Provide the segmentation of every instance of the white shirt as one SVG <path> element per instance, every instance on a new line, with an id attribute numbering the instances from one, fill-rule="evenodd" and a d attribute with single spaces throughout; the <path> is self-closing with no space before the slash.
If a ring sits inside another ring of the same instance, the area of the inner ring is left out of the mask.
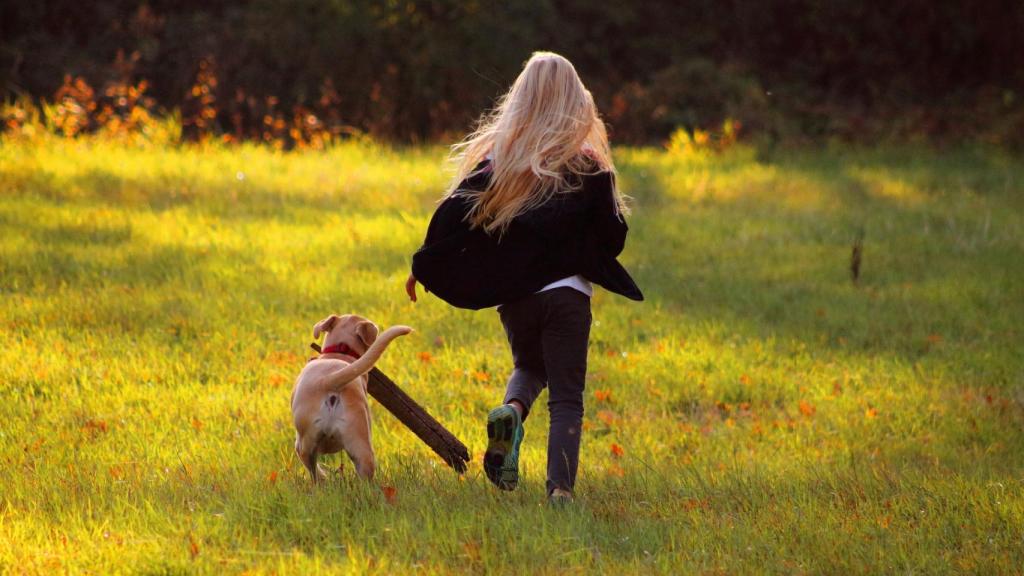
<path id="1" fill-rule="evenodd" d="M 561 287 L 570 287 L 579 291 L 588 297 L 592 297 L 593 293 L 592 283 L 581 275 L 578 274 L 558 280 L 547 285 L 540 289 L 537 293 Z"/>

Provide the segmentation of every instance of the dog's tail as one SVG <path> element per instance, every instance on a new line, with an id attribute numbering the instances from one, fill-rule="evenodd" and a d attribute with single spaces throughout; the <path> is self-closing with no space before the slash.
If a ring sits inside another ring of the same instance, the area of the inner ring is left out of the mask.
<path id="1" fill-rule="evenodd" d="M 322 386 L 327 389 L 337 389 L 354 379 L 370 371 L 374 366 L 392 340 L 400 336 L 406 335 L 414 331 L 409 326 L 397 325 L 389 328 L 379 335 L 363 355 L 347 366 L 325 377 Z"/>

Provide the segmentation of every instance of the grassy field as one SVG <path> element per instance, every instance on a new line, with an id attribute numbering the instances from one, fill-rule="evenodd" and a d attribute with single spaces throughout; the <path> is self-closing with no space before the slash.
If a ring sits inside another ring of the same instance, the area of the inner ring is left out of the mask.
<path id="1" fill-rule="evenodd" d="M 825 573 L 1020 574 L 1024 551 L 1024 161 L 992 150 L 847 149 L 759 152 L 738 147 L 722 155 L 618 149 L 621 187 L 635 199 L 625 261 L 649 298 L 640 305 L 601 291 L 596 293 L 579 498 L 572 510 L 552 510 L 543 505 L 547 409 L 539 402 L 524 440 L 525 484 L 513 494 L 499 493 L 488 484 L 480 468 L 485 413 L 500 399 L 511 362 L 495 311 L 457 311 L 430 296 L 409 304 L 401 287 L 444 181 L 441 148 L 394 150 L 363 142 L 297 155 L 253 147 L 131 148 L 92 140 L 41 139 L 0 145 L 0 572 L 281 573 Z M 308 355 L 311 325 L 330 312 L 358 312 L 382 324 L 407 323 L 418 331 L 393 345 L 379 365 L 470 445 L 475 462 L 460 479 L 378 405 L 373 416 L 379 480 L 371 486 L 353 478 L 351 464 L 325 487 L 313 488 L 294 455 L 288 401 L 291 385 Z M 851 243 L 863 232 L 861 281 L 850 281 Z"/>

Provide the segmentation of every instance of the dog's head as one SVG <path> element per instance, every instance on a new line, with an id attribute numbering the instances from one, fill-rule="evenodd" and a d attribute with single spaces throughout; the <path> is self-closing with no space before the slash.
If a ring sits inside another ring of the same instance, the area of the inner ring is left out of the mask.
<path id="1" fill-rule="evenodd" d="M 378 327 L 372 322 L 360 316 L 351 314 L 340 316 L 333 314 L 314 325 L 313 338 L 317 340 L 322 333 L 326 334 L 323 344 L 324 348 L 336 344 L 343 343 L 362 356 L 377 337 L 379 332 Z"/>

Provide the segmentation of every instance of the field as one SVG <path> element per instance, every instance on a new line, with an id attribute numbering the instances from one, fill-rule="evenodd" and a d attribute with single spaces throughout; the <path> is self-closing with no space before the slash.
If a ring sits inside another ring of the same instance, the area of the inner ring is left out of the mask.
<path id="1" fill-rule="evenodd" d="M 285 153 L 254 146 L 136 147 L 97 140 L 41 138 L 0 142 L 0 572 L 21 573 L 561 573 L 1021 573 L 1024 549 L 1024 160 L 995 150 L 897 147 L 756 150 L 738 146 L 720 154 L 695 150 L 619 149 L 620 185 L 634 200 L 624 261 L 648 296 L 639 304 L 599 291 L 595 296 L 584 442 L 577 505 L 564 511 L 544 506 L 546 415 L 542 400 L 526 426 L 523 487 L 510 495 L 493 490 L 480 470 L 485 412 L 500 400 L 511 362 L 495 311 L 457 311 L 429 295 L 412 305 L 402 293 L 409 262 L 445 182 L 442 148 L 393 149 L 355 140 L 321 152 Z M 359 312 L 384 326 L 404 322 L 418 331 L 393 345 L 379 365 L 469 445 L 475 460 L 464 478 L 452 473 L 379 405 L 373 414 L 379 476 L 373 485 L 356 480 L 350 464 L 326 485 L 315 489 L 294 455 L 288 401 L 291 385 L 308 355 L 312 324 L 331 312 Z M 864 236 L 859 281 L 850 278 L 851 245 Z"/>

